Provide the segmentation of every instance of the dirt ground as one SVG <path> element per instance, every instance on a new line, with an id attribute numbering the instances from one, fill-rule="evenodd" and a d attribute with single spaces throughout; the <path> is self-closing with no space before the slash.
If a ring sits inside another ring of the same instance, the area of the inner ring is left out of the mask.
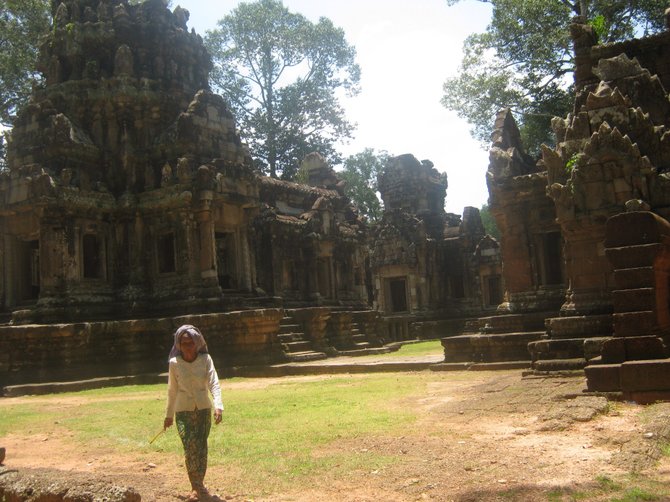
<path id="1" fill-rule="evenodd" d="M 355 443 L 344 441 L 330 446 L 314 455 L 344 452 L 356 455 L 383 454 L 398 459 L 385 468 L 353 471 L 344 479 L 331 475 L 321 476 L 305 488 L 258 497 L 251 494 L 229 492 L 225 486 L 239 486 L 239 474 L 223 467 L 211 468 L 206 476 L 210 488 L 221 500 L 317 502 L 334 501 L 418 501 L 571 500 L 570 492 L 602 493 L 596 489 L 600 481 L 631 475 L 667 484 L 668 493 L 654 500 L 670 500 L 670 458 L 660 452 L 670 441 L 670 402 L 647 407 L 623 402 L 609 402 L 604 398 L 583 395 L 584 377 L 523 377 L 519 371 L 493 372 L 473 372 L 468 379 L 450 378 L 449 372 L 436 372 L 425 394 L 407 399 L 399 405 L 417 410 L 421 418 L 416 426 L 397 436 L 368 437 Z M 155 465 L 150 457 L 125 457 L 92 445 L 83 450 L 65 437 L 10 435 L 0 440 L 7 450 L 6 471 L 18 471 L 14 476 L 32 476 L 33 483 L 45 485 L 56 481 L 87 486 L 113 484 L 136 489 L 143 501 L 178 501 L 186 499 L 187 486 L 183 464 Z M 236 386 L 270 386 L 287 379 L 329 378 L 324 376 L 237 380 L 223 383 L 224 390 Z M 0 417 L 3 404 L 16 404 L 22 398 L 0 399 Z M 94 500 L 116 500 L 108 493 Z M 601 495 L 587 500 L 611 500 Z M 7 474 L 0 471 L 0 483 Z"/>

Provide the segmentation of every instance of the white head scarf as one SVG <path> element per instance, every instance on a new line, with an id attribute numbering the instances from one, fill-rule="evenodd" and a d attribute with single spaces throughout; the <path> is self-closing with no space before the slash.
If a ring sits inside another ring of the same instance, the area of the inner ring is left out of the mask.
<path id="1" fill-rule="evenodd" d="M 174 343 L 169 355 L 169 359 L 182 354 L 179 347 L 180 337 L 185 334 L 188 333 L 194 342 L 198 353 L 208 353 L 207 345 L 201 332 L 195 327 L 191 325 L 182 325 L 174 332 Z"/>

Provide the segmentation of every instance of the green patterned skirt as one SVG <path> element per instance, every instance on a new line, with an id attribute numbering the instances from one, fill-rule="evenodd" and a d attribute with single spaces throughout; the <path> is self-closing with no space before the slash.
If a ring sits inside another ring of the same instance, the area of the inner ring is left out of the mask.
<path id="1" fill-rule="evenodd" d="M 207 441 L 211 426 L 211 409 L 205 409 L 201 410 L 176 412 L 175 416 L 177 429 L 183 445 L 185 454 L 185 462 L 187 471 L 191 485 L 194 490 L 199 490 L 204 488 L 204 479 L 207 469 L 208 447 Z"/>

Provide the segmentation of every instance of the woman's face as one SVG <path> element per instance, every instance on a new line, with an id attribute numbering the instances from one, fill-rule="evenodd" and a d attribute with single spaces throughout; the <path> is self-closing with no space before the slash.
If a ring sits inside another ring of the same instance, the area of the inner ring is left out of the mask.
<path id="1" fill-rule="evenodd" d="M 180 350 L 182 354 L 183 359 L 190 361 L 194 360 L 197 356 L 196 345 L 190 334 L 186 333 L 180 337 Z"/>

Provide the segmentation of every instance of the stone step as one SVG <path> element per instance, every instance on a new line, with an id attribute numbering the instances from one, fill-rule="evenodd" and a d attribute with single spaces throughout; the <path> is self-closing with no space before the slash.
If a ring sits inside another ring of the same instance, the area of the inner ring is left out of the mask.
<path id="1" fill-rule="evenodd" d="M 461 335 L 440 339 L 445 353 L 445 362 L 485 362 L 520 361 L 525 360 L 530 361 L 531 357 L 528 351 L 528 343 L 542 339 L 545 335 L 544 331 L 525 332 L 496 334 Z"/>
<path id="2" fill-rule="evenodd" d="M 610 336 L 613 330 L 612 326 L 613 320 L 611 314 L 604 314 L 600 315 L 558 317 L 547 319 L 547 334 L 550 339 L 561 339 L 584 338 Z"/>
<path id="3" fill-rule="evenodd" d="M 309 350 L 311 351 L 294 352 L 286 354 L 289 361 L 294 362 L 301 362 L 319 360 L 328 358 L 326 354 L 322 352 L 318 352 Z"/>
<path id="4" fill-rule="evenodd" d="M 307 351 L 311 350 L 312 344 L 310 341 L 302 340 L 301 341 L 297 341 L 285 343 L 282 343 L 284 350 L 289 353 L 295 353 Z"/>
<path id="5" fill-rule="evenodd" d="M 304 340 L 304 334 L 302 333 L 295 333 L 291 332 L 293 333 L 282 333 L 278 334 L 278 340 L 282 343 L 286 343 L 302 341 Z"/>
<path id="6" fill-rule="evenodd" d="M 469 331 L 477 326 L 480 332 L 489 333 L 524 332 L 544 330 L 545 322 L 545 318 L 556 314 L 540 313 L 535 312 L 526 314 L 511 314 L 483 317 L 473 322 L 466 322 L 466 329 Z"/>
<path id="7" fill-rule="evenodd" d="M 299 324 L 291 323 L 281 323 L 279 329 L 279 333 L 282 334 L 295 332 L 299 332 L 303 329 L 302 328 Z"/>
<path id="8" fill-rule="evenodd" d="M 586 359 L 582 358 L 572 358 L 568 359 L 539 360 L 532 363 L 532 367 L 534 371 L 541 372 L 549 372 L 568 371 L 583 370 L 587 363 Z"/>
<path id="9" fill-rule="evenodd" d="M 570 339 L 550 340 L 546 339 L 528 343 L 528 348 L 534 361 L 535 360 L 569 359 L 583 357 L 583 339 Z"/>

